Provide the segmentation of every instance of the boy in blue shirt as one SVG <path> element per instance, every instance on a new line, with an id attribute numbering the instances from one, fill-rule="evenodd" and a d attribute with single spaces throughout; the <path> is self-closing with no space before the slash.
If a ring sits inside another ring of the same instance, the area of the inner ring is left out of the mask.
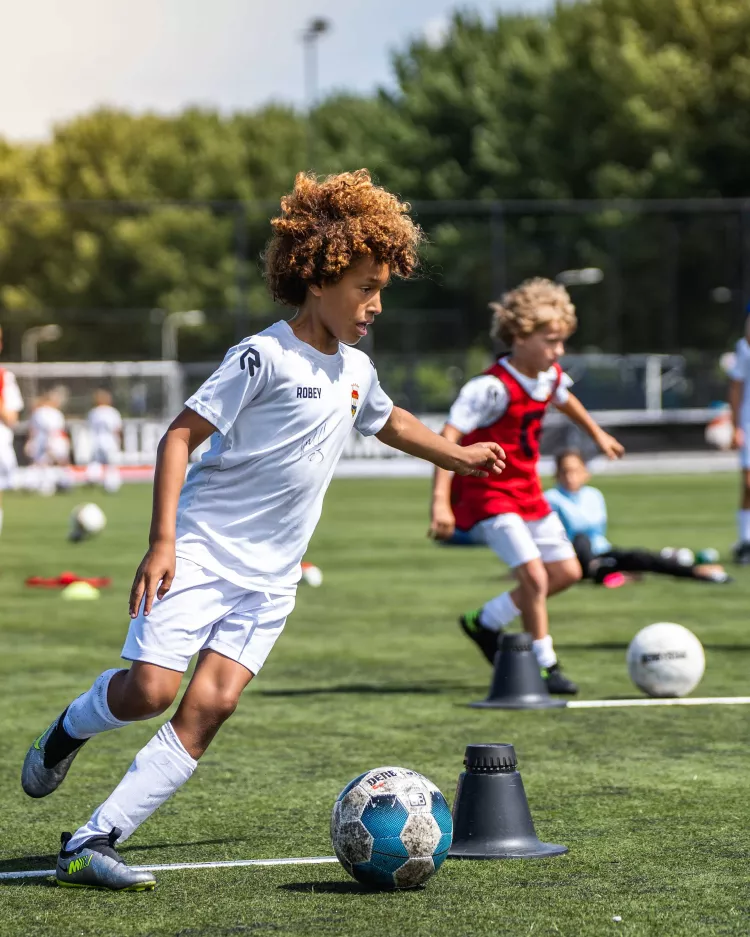
<path id="1" fill-rule="evenodd" d="M 576 450 L 565 450 L 556 457 L 556 487 L 545 492 L 546 499 L 560 519 L 581 563 L 584 577 L 602 585 L 611 575 L 649 572 L 684 578 L 723 583 L 732 581 L 720 565 L 698 564 L 684 565 L 675 558 L 642 549 L 615 549 L 607 538 L 607 508 L 602 492 L 588 484 L 590 474 L 581 453 Z"/>

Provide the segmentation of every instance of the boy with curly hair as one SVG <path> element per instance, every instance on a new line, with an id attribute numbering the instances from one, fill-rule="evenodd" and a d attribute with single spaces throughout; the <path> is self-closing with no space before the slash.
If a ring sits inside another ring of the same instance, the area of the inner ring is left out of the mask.
<path id="1" fill-rule="evenodd" d="M 520 614 L 524 628 L 533 638 L 533 650 L 551 693 L 574 694 L 578 688 L 561 672 L 549 630 L 547 599 L 581 579 L 581 568 L 561 523 L 543 496 L 537 470 L 542 419 L 550 403 L 583 428 L 610 459 L 622 456 L 623 446 L 599 427 L 568 389 L 572 382 L 558 364 L 566 340 L 576 327 L 575 309 L 565 288 L 541 277 L 526 281 L 490 306 L 493 311 L 492 336 L 511 348 L 486 373 L 467 382 L 453 405 L 442 435 L 451 442 L 469 446 L 502 439 L 507 464 L 502 476 L 471 479 L 454 474 L 440 466 L 435 470 L 430 534 L 437 539 L 449 540 L 458 528 L 472 542 L 487 544 L 515 573 L 518 585 L 462 616 L 458 623 L 492 664 L 497 651 L 499 634 Z"/>
<path id="2" fill-rule="evenodd" d="M 131 623 L 122 653 L 131 668 L 105 670 L 87 692 L 75 699 L 29 749 L 22 771 L 23 788 L 31 797 L 44 797 L 58 788 L 84 742 L 97 734 L 161 714 L 172 704 L 192 656 L 198 655 L 197 666 L 175 714 L 140 752 L 118 787 L 75 834 L 64 833 L 56 872 L 59 884 L 133 890 L 153 889 L 153 874 L 128 868 L 115 850 L 115 843 L 127 838 L 192 775 L 198 761 L 269 654 L 293 608 L 301 561 L 320 515 L 324 496 L 351 428 L 458 474 L 485 475 L 502 471 L 502 448 L 490 441 L 463 448 L 431 432 L 412 415 L 394 406 L 382 389 L 370 358 L 353 347 L 381 312 L 381 293 L 392 275 L 408 278 L 415 269 L 421 232 L 408 215 L 409 206 L 372 182 L 366 169 L 318 180 L 312 175 L 298 174 L 293 192 L 284 197 L 265 256 L 266 279 L 274 299 L 298 309 L 290 321 L 280 321 L 229 350 L 221 366 L 189 400 L 160 443 L 156 467 L 149 548 L 136 573 L 130 597 Z M 190 453 L 211 436 L 211 445 L 183 483 Z"/>

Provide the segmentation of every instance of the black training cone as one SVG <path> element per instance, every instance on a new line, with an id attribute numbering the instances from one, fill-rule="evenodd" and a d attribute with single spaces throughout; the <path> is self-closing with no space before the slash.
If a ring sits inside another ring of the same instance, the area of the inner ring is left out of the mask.
<path id="1" fill-rule="evenodd" d="M 503 635 L 501 647 L 495 658 L 493 678 L 487 699 L 469 705 L 478 708 L 527 709 L 560 708 L 566 706 L 566 701 L 551 698 L 532 649 L 532 640 L 529 634 L 523 632 Z"/>
<path id="2" fill-rule="evenodd" d="M 509 744 L 477 744 L 467 746 L 464 761 L 466 771 L 460 775 L 453 810 L 454 836 L 448 857 L 458 859 L 492 859 L 541 858 L 568 853 L 566 846 L 541 842 L 537 837 L 528 805 L 513 746 Z"/>

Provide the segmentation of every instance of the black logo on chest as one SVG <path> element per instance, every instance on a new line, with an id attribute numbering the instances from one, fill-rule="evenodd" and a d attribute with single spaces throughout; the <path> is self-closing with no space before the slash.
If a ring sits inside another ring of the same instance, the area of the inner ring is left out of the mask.
<path id="1" fill-rule="evenodd" d="M 318 387 L 297 387 L 297 391 L 296 395 L 297 399 L 316 399 L 322 397 L 322 388 Z"/>

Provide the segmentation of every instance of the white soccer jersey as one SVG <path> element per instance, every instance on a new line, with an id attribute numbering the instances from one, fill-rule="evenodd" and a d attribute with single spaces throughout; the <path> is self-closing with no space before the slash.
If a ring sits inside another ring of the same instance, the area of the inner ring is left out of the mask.
<path id="1" fill-rule="evenodd" d="M 450 411 L 447 422 L 465 435 L 481 427 L 489 427 L 502 417 L 508 407 L 509 399 L 507 388 L 498 378 L 490 374 L 484 374 L 470 380 L 461 390 Z M 521 385 L 534 400 L 547 400 L 557 379 L 557 372 L 555 368 L 551 368 L 534 378 L 524 375 L 505 359 L 501 358 L 499 362 Z M 564 404 L 569 396 L 569 388 L 573 382 L 567 374 L 563 374 L 553 399 L 555 403 Z"/>
<path id="2" fill-rule="evenodd" d="M 177 517 L 177 554 L 248 590 L 293 595 L 300 576 L 300 563 L 320 516 L 324 496 L 352 427 L 367 436 L 381 431 L 394 406 L 380 386 L 374 366 L 366 354 L 342 344 L 335 355 L 325 355 L 296 337 L 287 322 L 281 321 L 230 349 L 220 367 L 185 404 L 218 428 L 208 449 L 191 469 L 181 494 Z"/>
<path id="3" fill-rule="evenodd" d="M 740 424 L 744 427 L 750 426 L 750 346 L 744 337 L 735 344 L 735 360 L 729 372 L 730 379 L 742 382 L 744 386 L 739 418 Z"/>
<path id="4" fill-rule="evenodd" d="M 58 458 L 64 455 L 63 449 L 67 448 L 67 441 L 64 436 L 65 426 L 65 419 L 63 413 L 55 407 L 50 405 L 43 405 L 38 407 L 32 412 L 29 422 L 29 428 L 32 440 L 31 456 L 34 461 L 44 460 L 48 456 Z"/>
<path id="5" fill-rule="evenodd" d="M 101 405 L 90 410 L 87 419 L 88 426 L 91 436 L 92 453 L 95 460 L 101 461 L 101 455 L 110 455 L 119 449 L 119 434 L 123 426 L 122 418 L 118 410 L 108 405 Z"/>
<path id="6" fill-rule="evenodd" d="M 21 412 L 24 405 L 15 376 L 10 372 L 0 367 L 0 401 L 5 408 L 17 414 Z M 0 420 L 0 448 L 6 450 L 13 447 L 13 430 Z"/>

